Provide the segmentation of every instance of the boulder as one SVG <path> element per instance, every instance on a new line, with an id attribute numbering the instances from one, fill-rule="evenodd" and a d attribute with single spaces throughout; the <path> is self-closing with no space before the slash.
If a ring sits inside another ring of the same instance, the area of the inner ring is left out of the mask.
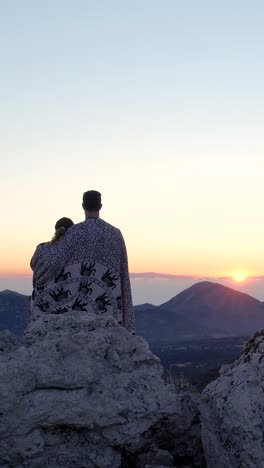
<path id="1" fill-rule="evenodd" d="M 245 347 L 239 359 L 232 364 L 223 366 L 218 379 L 208 385 L 203 393 L 201 407 L 202 436 L 208 468 L 259 468 L 264 467 L 264 452 L 263 448 L 264 432 L 264 329 L 255 334 Z"/>
<path id="2" fill-rule="evenodd" d="M 155 464 L 170 463 L 174 456 L 172 439 L 168 437 L 170 453 L 166 452 L 166 445 L 156 431 L 165 423 L 166 438 L 166 423 L 173 426 L 173 438 L 180 440 L 189 431 L 196 409 L 183 403 L 182 396 L 176 394 L 171 386 L 165 385 L 160 361 L 150 350 L 143 338 L 131 335 L 112 318 L 73 311 L 62 315 L 48 315 L 31 323 L 23 339 L 19 344 L 0 355 L 0 466 L 36 468 L 91 468 L 117 468 L 126 466 L 126 460 L 136 460 L 139 455 L 146 452 L 152 441 L 156 443 Z M 146 463 L 151 464 L 150 459 L 146 457 Z"/>
<path id="3" fill-rule="evenodd" d="M 168 451 L 160 449 L 155 448 L 157 447 L 153 447 L 146 453 L 144 453 L 138 456 L 138 466 L 139 468 L 143 467 L 147 467 L 151 465 L 164 466 L 168 467 L 172 467 L 174 466 L 174 462 L 173 457 Z"/>
<path id="4" fill-rule="evenodd" d="M 154 462 L 161 454 L 165 455 L 165 451 L 172 457 L 174 464 L 171 466 L 184 467 L 188 465 L 197 468 L 206 468 L 201 438 L 200 417 L 199 411 L 200 399 L 197 395 L 188 391 L 177 392 L 175 397 L 178 407 L 174 414 L 169 415 L 165 417 L 161 417 L 157 423 L 153 425 L 141 436 L 140 441 L 143 450 L 138 451 L 138 447 L 133 444 L 132 448 L 132 452 L 141 454 L 137 460 L 137 467 L 144 468 L 148 465 L 141 463 L 145 458 L 150 461 L 152 457 Z M 166 458 L 166 462 L 171 459 Z"/>
<path id="5" fill-rule="evenodd" d="M 0 332 L 0 357 L 2 353 L 4 353 L 9 352 L 15 349 L 19 345 L 19 341 L 7 330 Z"/>

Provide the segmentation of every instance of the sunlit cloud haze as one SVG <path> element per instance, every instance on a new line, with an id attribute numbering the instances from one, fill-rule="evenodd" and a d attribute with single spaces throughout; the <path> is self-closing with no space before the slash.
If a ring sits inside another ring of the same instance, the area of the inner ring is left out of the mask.
<path id="1" fill-rule="evenodd" d="M 190 279 L 131 277 L 136 302 L 161 302 L 200 278 L 219 278 L 232 276 L 234 271 L 245 271 L 249 277 L 263 276 L 264 272 L 263 234 L 264 230 L 263 203 L 264 141 L 263 130 L 264 112 L 263 63 L 264 33 L 263 25 L 264 5 L 262 1 L 224 0 L 220 2 L 205 1 L 149 0 L 129 2 L 47 0 L 43 2 L 13 0 L 2 3 L 0 16 L 1 106 L 0 110 L 1 128 L 0 150 L 1 158 L 0 189 L 1 204 L 0 271 L 6 286 L 14 284 L 14 275 L 30 275 L 29 262 L 36 245 L 51 238 L 56 220 L 65 215 L 77 222 L 83 219 L 81 200 L 83 191 L 94 188 L 102 192 L 103 200 L 102 218 L 120 228 L 126 240 L 131 273 L 158 272 L 165 275 L 179 275 Z M 261 280 L 253 279 L 235 286 L 244 288 L 253 283 L 259 297 Z"/>

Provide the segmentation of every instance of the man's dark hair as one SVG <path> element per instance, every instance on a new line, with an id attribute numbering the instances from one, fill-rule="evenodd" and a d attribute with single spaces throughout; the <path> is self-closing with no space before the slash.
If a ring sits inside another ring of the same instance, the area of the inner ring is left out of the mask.
<path id="1" fill-rule="evenodd" d="M 101 195 L 98 191 L 92 190 L 88 191 L 86 191 L 83 195 L 83 202 L 82 207 L 83 205 L 84 210 L 89 211 L 98 211 L 100 210 L 102 206 L 101 201 Z"/>

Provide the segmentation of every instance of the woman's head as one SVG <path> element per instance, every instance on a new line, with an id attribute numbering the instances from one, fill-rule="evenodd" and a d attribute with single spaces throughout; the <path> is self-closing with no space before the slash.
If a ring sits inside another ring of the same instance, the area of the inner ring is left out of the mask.
<path id="1" fill-rule="evenodd" d="M 59 238 L 63 236 L 67 229 L 73 225 L 74 225 L 73 221 L 70 219 L 66 217 L 63 217 L 58 220 L 55 225 L 55 233 L 53 237 L 51 242 L 53 243 L 57 241 Z"/>
<path id="2" fill-rule="evenodd" d="M 58 220 L 55 225 L 55 230 L 57 230 L 61 228 L 64 228 L 65 230 L 72 226 L 74 224 L 72 220 L 66 217 L 63 217 Z"/>

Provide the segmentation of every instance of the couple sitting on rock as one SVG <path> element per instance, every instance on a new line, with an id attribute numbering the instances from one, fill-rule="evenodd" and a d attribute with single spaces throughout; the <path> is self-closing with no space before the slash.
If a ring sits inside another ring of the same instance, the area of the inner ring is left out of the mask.
<path id="1" fill-rule="evenodd" d="M 75 224 L 68 218 L 61 218 L 55 225 L 56 232 L 52 240 L 38 245 L 30 263 L 33 273 L 33 291 L 30 310 L 30 319 L 33 320 L 45 314 L 61 314 L 70 311 L 82 311 L 87 313 L 111 315 L 131 333 L 135 333 L 135 322 L 128 269 L 128 263 L 125 243 L 120 230 L 100 219 L 99 213 L 102 206 L 101 201 L 101 193 L 91 190 L 83 194 L 83 208 L 85 212 L 85 221 Z"/>

